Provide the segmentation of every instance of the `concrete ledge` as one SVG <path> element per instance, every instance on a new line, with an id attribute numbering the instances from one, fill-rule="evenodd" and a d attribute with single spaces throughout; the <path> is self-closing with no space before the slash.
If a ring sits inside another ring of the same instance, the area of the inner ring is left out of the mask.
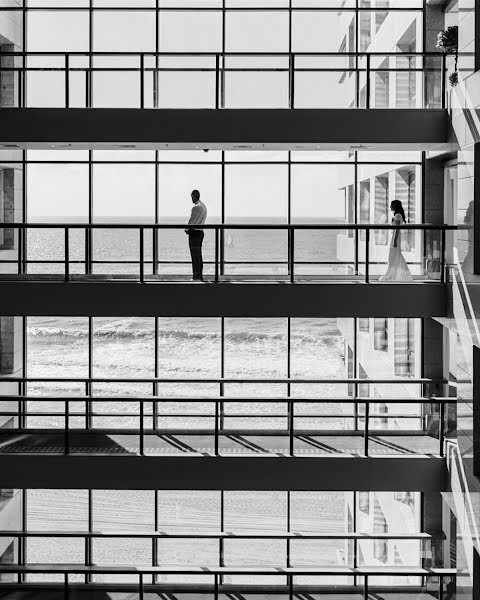
<path id="1" fill-rule="evenodd" d="M 445 491 L 447 487 L 447 472 L 446 461 L 441 458 L 353 458 L 237 457 L 151 457 L 39 456 L 30 455 L 26 456 L 1 456 L 0 461 L 2 484 L 5 488 L 142 489 L 211 490 L 215 489 L 234 490 L 302 490 L 363 491 L 415 491 L 432 492 Z"/>
<path id="2" fill-rule="evenodd" d="M 17 144 L 22 147 L 48 147 L 52 144 L 68 144 L 72 147 L 107 147 L 113 144 L 134 144 L 141 148 L 196 144 L 204 144 L 211 148 L 224 147 L 229 144 L 265 144 L 269 148 L 297 144 L 343 145 L 346 150 L 351 144 L 384 145 L 398 150 L 403 143 L 407 149 L 432 149 L 448 142 L 448 112 L 440 109 L 243 109 L 208 110 L 194 109 L 115 109 L 1 108 L 0 113 L 0 142 L 10 144 Z"/>
<path id="3" fill-rule="evenodd" d="M 1 316 L 97 316 L 118 317 L 122 316 L 277 317 L 436 317 L 447 316 L 448 286 L 440 283 L 385 284 L 347 283 L 231 283 L 211 284 L 185 283 L 90 282 L 0 282 Z"/>

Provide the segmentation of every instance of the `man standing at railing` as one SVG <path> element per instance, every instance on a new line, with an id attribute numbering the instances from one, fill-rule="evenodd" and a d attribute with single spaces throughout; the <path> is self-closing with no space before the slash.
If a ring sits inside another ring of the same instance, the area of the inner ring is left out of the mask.
<path id="1" fill-rule="evenodd" d="M 193 277 L 193 281 L 203 281 L 203 269 L 202 246 L 205 232 L 201 229 L 192 228 L 185 229 L 185 233 L 189 235 L 189 244 L 192 263 Z M 191 193 L 193 205 L 190 218 L 188 222 L 188 226 L 200 226 L 205 223 L 207 215 L 207 208 L 200 200 L 200 192 L 194 189 Z"/>

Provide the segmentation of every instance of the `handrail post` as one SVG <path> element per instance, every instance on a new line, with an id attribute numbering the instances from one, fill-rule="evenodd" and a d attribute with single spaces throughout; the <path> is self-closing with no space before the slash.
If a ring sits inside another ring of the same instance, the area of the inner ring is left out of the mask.
<path id="1" fill-rule="evenodd" d="M 143 575 L 141 572 L 139 575 L 139 600 L 144 600 L 144 582 Z"/>
<path id="2" fill-rule="evenodd" d="M 139 450 L 140 456 L 144 456 L 144 404 L 142 400 L 139 400 L 139 405 L 140 431 Z"/>
<path id="3" fill-rule="evenodd" d="M 144 228 L 140 226 L 139 233 L 139 244 L 140 248 L 139 265 L 139 274 L 140 282 L 143 283 L 144 281 Z"/>
<path id="4" fill-rule="evenodd" d="M 18 251 L 17 255 L 18 265 L 18 275 L 22 274 L 23 270 L 22 268 L 23 266 L 22 254 L 23 246 L 23 236 L 24 232 L 23 228 L 19 227 L 18 230 Z"/>
<path id="5" fill-rule="evenodd" d="M 64 572 L 64 596 L 65 600 L 68 600 L 69 596 L 69 575 L 67 571 L 65 574 Z"/>
<path id="6" fill-rule="evenodd" d="M 290 275 L 290 283 L 294 283 L 295 279 L 294 272 L 294 261 L 295 263 L 294 254 L 294 228 L 290 227 L 289 230 L 290 234 L 288 239 L 289 247 L 289 259 L 290 263 L 289 267 Z"/>
<path id="7" fill-rule="evenodd" d="M 358 414 L 359 416 L 358 409 L 358 390 L 359 386 L 358 382 L 354 382 L 354 397 L 355 401 L 354 406 L 354 430 L 357 431 L 358 429 Z"/>
<path id="8" fill-rule="evenodd" d="M 145 57 L 144 53 L 141 53 L 140 56 L 140 108 L 145 108 L 145 80 Z"/>
<path id="9" fill-rule="evenodd" d="M 217 53 L 215 57 L 215 109 L 219 110 L 220 102 L 220 55 Z"/>
<path id="10" fill-rule="evenodd" d="M 364 456 L 368 458 L 369 452 L 369 402 L 365 400 L 365 412 L 364 435 Z"/>
<path id="11" fill-rule="evenodd" d="M 214 430 L 214 452 L 215 456 L 219 456 L 219 402 L 217 399 L 215 402 Z"/>
<path id="12" fill-rule="evenodd" d="M 370 55 L 368 52 L 366 55 L 366 108 L 369 109 L 370 107 L 370 78 L 371 74 L 370 67 Z"/>
<path id="13" fill-rule="evenodd" d="M 68 227 L 65 227 L 64 234 L 65 232 L 65 242 L 64 240 L 65 248 L 65 281 L 68 282 L 70 278 L 69 265 L 69 231 Z"/>
<path id="14" fill-rule="evenodd" d="M 288 402 L 288 419 L 289 441 L 289 455 L 293 457 L 294 455 L 294 402 L 290 399 Z"/>
<path id="15" fill-rule="evenodd" d="M 366 230 L 366 234 L 365 238 L 366 242 L 365 255 L 365 283 L 369 284 L 369 265 L 370 243 L 370 230 L 367 226 Z"/>
<path id="16" fill-rule="evenodd" d="M 222 64 L 220 68 L 220 108 L 223 109 L 225 108 L 225 55 L 223 55 L 222 58 Z"/>
<path id="17" fill-rule="evenodd" d="M 153 239 L 152 240 L 152 251 L 153 255 L 152 258 L 153 266 L 152 270 L 154 276 L 158 275 L 158 237 L 159 231 L 158 227 L 153 227 L 152 230 Z"/>
<path id="18" fill-rule="evenodd" d="M 219 283 L 219 228 L 215 226 L 215 283 Z"/>
<path id="19" fill-rule="evenodd" d="M 354 272 L 355 276 L 358 276 L 359 272 L 359 233 L 358 229 L 354 229 L 354 242 L 355 246 L 354 251 Z"/>
<path id="20" fill-rule="evenodd" d="M 440 402 L 439 411 L 439 455 L 444 458 L 444 444 L 443 442 L 445 434 L 445 406 L 444 402 Z"/>
<path id="21" fill-rule="evenodd" d="M 289 108 L 294 110 L 295 106 L 294 96 L 295 92 L 295 54 L 291 53 L 289 56 Z"/>
<path id="22" fill-rule="evenodd" d="M 445 283 L 446 271 L 446 233 L 445 228 L 442 228 L 441 233 L 441 263 L 440 267 L 441 269 L 441 283 Z"/>
<path id="23" fill-rule="evenodd" d="M 67 52 L 65 55 L 65 108 L 69 108 L 70 101 L 69 86 L 69 55 Z"/>
<path id="24" fill-rule="evenodd" d="M 70 445 L 69 424 L 69 400 L 65 400 L 65 434 L 64 436 L 65 454 L 69 455 L 70 451 Z"/>
<path id="25" fill-rule="evenodd" d="M 446 61 L 447 56 L 444 52 L 442 56 L 441 69 L 441 108 L 444 109 L 446 108 L 446 68 L 447 70 Z"/>

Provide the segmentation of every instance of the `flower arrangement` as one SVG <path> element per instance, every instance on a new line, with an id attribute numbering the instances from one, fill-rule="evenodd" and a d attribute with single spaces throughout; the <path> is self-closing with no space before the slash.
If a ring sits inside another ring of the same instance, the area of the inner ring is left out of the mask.
<path id="1" fill-rule="evenodd" d="M 442 31 L 440 31 L 437 37 L 437 42 L 436 47 L 442 50 L 446 54 L 455 54 L 454 72 L 450 74 L 449 79 L 451 85 L 454 86 L 458 84 L 458 72 L 457 68 L 458 62 L 458 26 L 450 26 Z"/>

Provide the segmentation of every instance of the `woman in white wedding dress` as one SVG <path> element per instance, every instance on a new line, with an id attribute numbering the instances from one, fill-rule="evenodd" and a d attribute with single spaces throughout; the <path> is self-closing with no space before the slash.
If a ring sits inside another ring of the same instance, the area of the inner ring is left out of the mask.
<path id="1" fill-rule="evenodd" d="M 402 236 L 400 227 L 405 224 L 405 213 L 401 201 L 397 200 L 392 200 L 390 207 L 394 214 L 391 222 L 394 229 L 391 240 L 389 250 L 387 271 L 384 275 L 380 277 L 380 281 L 411 281 L 412 277 L 411 273 L 401 251 Z"/>

